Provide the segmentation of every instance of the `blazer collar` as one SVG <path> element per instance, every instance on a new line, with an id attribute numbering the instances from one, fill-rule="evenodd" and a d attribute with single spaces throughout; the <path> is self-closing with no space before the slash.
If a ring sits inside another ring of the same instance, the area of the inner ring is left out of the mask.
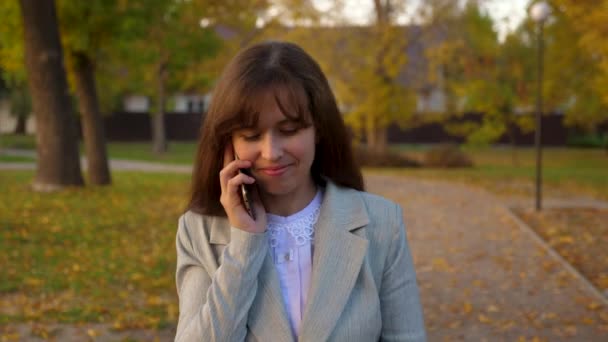
<path id="1" fill-rule="evenodd" d="M 311 285 L 301 327 L 299 340 L 308 341 L 322 341 L 328 339 L 344 308 L 354 285 L 368 248 L 368 242 L 363 233 L 353 234 L 356 229 L 366 226 L 369 222 L 367 209 L 360 195 L 356 190 L 340 187 L 328 180 L 318 219 L 314 229 L 314 246 Z M 258 293 L 250 309 L 248 323 L 252 333 L 260 340 L 292 341 L 293 339 L 284 304 L 277 273 L 270 252 L 268 250 L 258 278 Z M 210 243 L 227 244 L 230 240 L 230 231 L 226 226 L 225 218 L 214 218 L 210 227 Z"/>
<path id="2" fill-rule="evenodd" d="M 323 341 L 328 340 L 346 304 L 361 268 L 368 246 L 368 242 L 363 232 L 354 233 L 357 229 L 366 226 L 369 222 L 367 209 L 360 195 L 356 190 L 339 187 L 328 180 L 324 199 L 314 233 L 314 247 L 311 286 L 303 318 L 299 339 L 303 341 Z"/>
<path id="3" fill-rule="evenodd" d="M 324 177 L 327 185 L 321 208 L 321 214 L 318 221 L 322 220 L 323 212 L 331 212 L 333 216 L 338 217 L 341 222 L 340 228 L 350 230 L 367 225 L 369 221 L 366 208 L 356 190 L 351 189 L 338 186 L 330 180 Z M 230 231 L 226 225 L 227 223 L 226 218 L 211 216 L 209 241 L 213 244 L 228 244 L 230 241 Z"/>

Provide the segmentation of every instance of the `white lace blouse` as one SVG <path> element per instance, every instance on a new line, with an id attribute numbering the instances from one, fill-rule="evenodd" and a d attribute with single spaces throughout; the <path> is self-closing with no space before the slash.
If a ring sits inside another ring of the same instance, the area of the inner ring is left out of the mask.
<path id="1" fill-rule="evenodd" d="M 270 234 L 270 246 L 275 265 L 278 272 L 283 298 L 293 334 L 298 336 L 306 302 L 311 279 L 314 225 L 318 218 L 323 196 L 322 190 L 318 190 L 312 201 L 302 210 L 292 215 L 286 217 L 268 214 L 268 230 Z"/>

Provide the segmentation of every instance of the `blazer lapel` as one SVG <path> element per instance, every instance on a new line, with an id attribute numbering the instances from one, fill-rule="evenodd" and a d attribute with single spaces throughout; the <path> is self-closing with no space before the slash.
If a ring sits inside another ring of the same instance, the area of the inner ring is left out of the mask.
<path id="1" fill-rule="evenodd" d="M 253 335 L 260 341 L 293 341 L 294 337 L 292 333 L 283 301 L 278 276 L 270 253 L 268 250 L 258 278 L 258 286 L 257 293 L 248 315 L 248 324 Z"/>
<path id="2" fill-rule="evenodd" d="M 365 206 L 357 192 L 350 189 L 339 188 L 328 180 L 325 196 L 315 230 L 311 288 L 310 287 L 299 339 L 303 341 L 324 341 L 328 339 L 346 304 L 361 268 L 368 246 L 368 240 L 352 233 L 354 230 L 368 224 L 369 220 Z"/>
<path id="3" fill-rule="evenodd" d="M 293 341 L 294 339 L 284 306 L 278 276 L 269 250 L 268 250 L 258 277 L 258 283 L 257 292 L 248 314 L 248 325 L 251 332 L 259 341 Z M 227 244 L 230 240 L 230 229 L 225 218 L 215 218 L 211 225 L 209 241 L 215 244 Z"/>

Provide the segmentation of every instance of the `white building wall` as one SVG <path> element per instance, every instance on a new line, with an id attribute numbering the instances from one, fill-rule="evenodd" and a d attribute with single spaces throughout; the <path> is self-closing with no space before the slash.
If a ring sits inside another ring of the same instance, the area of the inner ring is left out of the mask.
<path id="1" fill-rule="evenodd" d="M 10 110 L 10 106 L 7 100 L 0 100 L 0 133 L 5 134 L 9 133 L 13 133 L 16 127 L 17 123 L 17 119 L 11 115 Z M 31 134 L 35 133 L 35 119 L 33 113 L 27 118 L 26 124 L 26 133 Z"/>
<path id="2" fill-rule="evenodd" d="M 173 111 L 177 113 L 203 113 L 206 109 L 206 96 L 200 95 L 192 95 L 178 94 L 173 97 L 174 106 Z"/>
<path id="3" fill-rule="evenodd" d="M 150 101 L 147 96 L 137 95 L 126 96 L 123 100 L 123 108 L 126 112 L 145 113 L 149 112 L 150 108 Z"/>

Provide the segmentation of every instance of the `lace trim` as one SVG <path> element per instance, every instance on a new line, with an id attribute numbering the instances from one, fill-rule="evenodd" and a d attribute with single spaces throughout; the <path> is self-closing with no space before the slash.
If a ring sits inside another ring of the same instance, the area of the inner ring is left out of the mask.
<path id="1" fill-rule="evenodd" d="M 320 211 L 320 207 L 309 214 L 293 222 L 287 223 L 268 223 L 268 230 L 270 233 L 270 246 L 274 248 L 277 247 L 281 234 L 285 232 L 289 233 L 296 243 L 296 245 L 301 246 L 313 240 L 314 229 L 314 225 L 317 221 Z"/>

